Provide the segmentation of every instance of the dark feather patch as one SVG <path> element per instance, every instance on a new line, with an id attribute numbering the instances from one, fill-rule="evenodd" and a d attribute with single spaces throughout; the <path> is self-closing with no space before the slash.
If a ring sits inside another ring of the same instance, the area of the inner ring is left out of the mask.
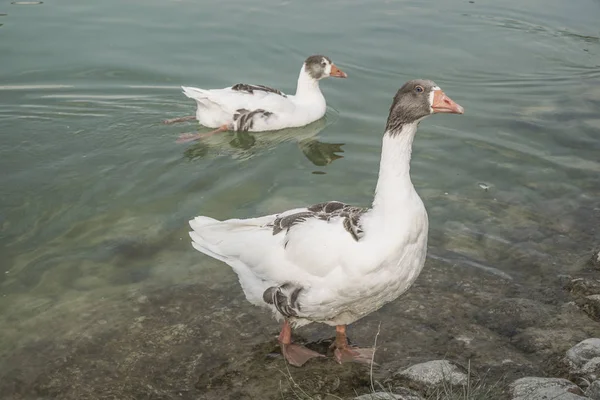
<path id="1" fill-rule="evenodd" d="M 250 111 L 246 109 L 238 109 L 233 117 L 233 131 L 239 131 L 246 132 L 250 130 L 253 126 L 256 118 L 262 118 L 266 119 L 273 115 L 273 113 L 262 109 L 258 109 Z"/>
<path id="2" fill-rule="evenodd" d="M 296 310 L 300 311 L 300 306 L 298 302 L 298 297 L 303 288 L 299 286 L 296 286 L 290 283 L 286 283 L 282 285 L 270 287 L 263 292 L 263 300 L 268 304 L 273 304 L 278 311 L 285 317 L 297 317 L 298 315 Z"/>
<path id="3" fill-rule="evenodd" d="M 294 225 L 305 221 L 309 218 L 316 216 L 313 212 L 301 212 L 294 214 L 290 215 L 280 218 L 276 218 L 273 224 L 273 233 L 274 235 L 284 230 L 287 230 Z"/>
<path id="4" fill-rule="evenodd" d="M 367 210 L 366 209 L 347 205 L 343 203 L 334 201 L 316 204 L 308 208 L 308 211 L 300 212 L 282 217 L 276 218 L 272 225 L 273 227 L 273 236 L 283 231 L 287 231 L 293 226 L 314 218 L 325 221 L 329 221 L 334 217 L 344 218 L 343 223 L 344 228 L 350 233 L 354 240 L 358 241 L 362 237 L 364 232 L 361 227 L 360 220 L 362 216 Z M 285 240 L 284 247 L 288 244 Z"/>
<path id="5" fill-rule="evenodd" d="M 245 92 L 250 94 L 254 94 L 254 91 L 260 91 L 277 94 L 283 97 L 288 97 L 279 90 L 262 85 L 255 85 L 239 83 L 230 88 L 235 91 Z"/>

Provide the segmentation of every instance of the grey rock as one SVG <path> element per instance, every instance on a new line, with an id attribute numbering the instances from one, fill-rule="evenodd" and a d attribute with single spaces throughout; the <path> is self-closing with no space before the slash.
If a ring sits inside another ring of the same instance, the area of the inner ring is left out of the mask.
<path id="1" fill-rule="evenodd" d="M 567 351 L 566 355 L 566 359 L 570 367 L 572 373 L 584 376 L 587 380 L 597 380 L 600 376 L 600 338 L 590 338 L 580 342 Z"/>
<path id="2" fill-rule="evenodd" d="M 354 400 L 423 400 L 423 398 L 411 390 L 403 388 L 395 389 L 393 390 L 397 393 L 377 392 L 365 394 L 354 398 Z M 402 391 L 402 394 L 398 393 Z"/>
<path id="3" fill-rule="evenodd" d="M 589 261 L 589 265 L 597 269 L 600 269 L 600 250 L 596 251 L 595 251 Z"/>
<path id="4" fill-rule="evenodd" d="M 582 302 L 584 311 L 594 320 L 600 320 L 600 294 L 595 294 L 586 296 L 584 301 Z"/>
<path id="5" fill-rule="evenodd" d="M 596 294 L 592 295 L 586 296 L 587 299 L 591 301 L 600 303 L 600 294 Z"/>
<path id="6" fill-rule="evenodd" d="M 596 380 L 588 387 L 585 393 L 587 397 L 588 397 L 593 400 L 600 400 L 600 380 Z"/>
<path id="7" fill-rule="evenodd" d="M 526 377 L 517 380 L 510 385 L 512 396 L 512 400 L 547 400 L 551 399 L 570 400 L 581 400 L 586 399 L 582 395 L 581 389 L 576 385 L 566 379 L 552 378 Z"/>
<path id="8" fill-rule="evenodd" d="M 600 279 L 582 277 L 580 278 L 572 279 L 565 287 L 572 295 L 577 306 L 593 320 L 600 322 Z"/>
<path id="9" fill-rule="evenodd" d="M 366 394 L 356 397 L 355 396 L 355 400 L 398 400 L 403 399 L 399 396 L 394 394 L 383 392 L 376 392 L 372 393 Z"/>
<path id="10" fill-rule="evenodd" d="M 445 382 L 454 385 L 465 385 L 467 382 L 467 375 L 460 371 L 458 367 L 446 360 L 435 360 L 428 362 L 417 364 L 395 374 L 396 375 L 415 382 L 427 385 L 436 385 Z"/>
<path id="11" fill-rule="evenodd" d="M 565 287 L 572 295 L 576 298 L 589 295 L 600 294 L 600 280 L 596 279 L 580 277 L 571 280 Z"/>

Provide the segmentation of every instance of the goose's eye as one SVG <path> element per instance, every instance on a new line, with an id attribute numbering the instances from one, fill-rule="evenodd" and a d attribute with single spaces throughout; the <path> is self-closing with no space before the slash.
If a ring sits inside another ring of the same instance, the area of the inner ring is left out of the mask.
<path id="1" fill-rule="evenodd" d="M 422 93 L 424 90 L 422 86 L 416 86 L 415 88 L 415 92 L 420 93 Z"/>
<path id="2" fill-rule="evenodd" d="M 321 64 L 324 69 L 326 67 L 326 63 L 324 62 L 321 63 Z"/>

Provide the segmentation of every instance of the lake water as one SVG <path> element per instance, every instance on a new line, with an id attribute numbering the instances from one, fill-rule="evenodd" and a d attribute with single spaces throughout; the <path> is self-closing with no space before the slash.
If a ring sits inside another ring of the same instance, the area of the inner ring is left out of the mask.
<path id="1" fill-rule="evenodd" d="M 600 1 L 449 1 L 218 1 L 168 0 L 83 2 L 51 0 L 38 4 L 0 3 L 0 375 L 11 369 L 8 360 L 34 342 L 48 347 L 61 340 L 83 340 L 92 326 L 110 325 L 118 315 L 123 296 L 197 283 L 231 284 L 239 299 L 239 289 L 229 268 L 192 250 L 187 235 L 187 220 L 199 214 L 221 218 L 253 216 L 332 199 L 368 206 L 377 178 L 382 133 L 393 94 L 408 78 L 430 78 L 467 111 L 461 116 L 437 115 L 422 123 L 415 142 L 411 176 L 430 214 L 430 261 L 449 266 L 445 279 L 451 282 L 456 270 L 514 282 L 527 290 L 537 290 L 546 276 L 564 273 L 585 258 L 600 238 Z M 180 93 L 180 85 L 219 88 L 240 82 L 264 84 L 293 94 L 301 62 L 310 54 L 327 54 L 350 77 L 320 82 L 329 107 L 325 119 L 300 129 L 249 135 L 221 134 L 190 146 L 174 143 L 179 133 L 209 130 L 192 123 L 162 125 L 163 119 L 193 114 L 196 105 Z"/>

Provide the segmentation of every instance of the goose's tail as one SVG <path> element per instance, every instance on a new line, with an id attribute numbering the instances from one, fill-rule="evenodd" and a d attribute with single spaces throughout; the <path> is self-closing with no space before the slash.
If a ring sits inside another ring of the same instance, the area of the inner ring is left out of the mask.
<path id="1" fill-rule="evenodd" d="M 249 248 L 260 244 L 255 242 L 269 239 L 272 234 L 272 228 L 267 226 L 273 221 L 273 216 L 269 216 L 247 219 L 232 219 L 221 221 L 205 216 L 199 216 L 189 221 L 192 231 L 189 233 L 192 240 L 192 244 L 195 249 L 207 255 L 231 265 L 237 260 L 248 252 Z"/>

